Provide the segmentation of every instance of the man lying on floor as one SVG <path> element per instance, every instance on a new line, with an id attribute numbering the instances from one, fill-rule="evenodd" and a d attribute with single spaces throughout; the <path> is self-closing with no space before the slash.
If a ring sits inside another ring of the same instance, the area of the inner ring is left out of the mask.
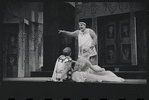
<path id="1" fill-rule="evenodd" d="M 92 65 L 90 61 L 89 62 L 90 55 L 89 57 L 90 53 L 90 49 L 88 47 L 84 48 L 84 54 L 79 58 L 78 59 L 75 64 L 74 69 L 71 67 L 73 61 L 70 56 L 71 54 L 71 49 L 67 47 L 63 51 L 63 55 L 62 55 L 57 59 L 54 71 L 52 76 L 52 80 L 55 81 L 62 81 L 66 79 L 67 79 L 68 75 L 69 74 L 67 74 L 70 69 L 72 73 L 71 75 L 71 79 L 76 82 L 100 82 L 104 81 L 123 82 L 124 80 L 123 78 L 116 76 L 113 72 L 109 71 L 107 71 L 103 68 L 102 68 L 97 65 Z"/>

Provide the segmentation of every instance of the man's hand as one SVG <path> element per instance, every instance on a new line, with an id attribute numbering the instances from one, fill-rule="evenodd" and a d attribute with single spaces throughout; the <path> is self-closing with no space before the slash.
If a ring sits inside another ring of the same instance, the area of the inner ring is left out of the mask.
<path id="1" fill-rule="evenodd" d="M 58 34 L 59 33 L 63 33 L 65 31 L 63 30 L 59 30 Z"/>
<path id="2" fill-rule="evenodd" d="M 72 60 L 72 63 L 76 63 L 76 61 L 74 60 Z"/>

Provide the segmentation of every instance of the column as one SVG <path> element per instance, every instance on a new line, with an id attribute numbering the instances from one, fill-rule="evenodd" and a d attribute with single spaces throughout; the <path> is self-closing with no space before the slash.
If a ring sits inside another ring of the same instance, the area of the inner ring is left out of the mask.
<path id="1" fill-rule="evenodd" d="M 92 28 L 96 34 L 97 36 L 98 37 L 97 26 L 97 17 L 93 17 L 92 20 Z M 96 44 L 97 55 L 95 60 L 95 64 L 98 65 L 98 39 L 97 37 L 97 46 Z"/>
<path id="2" fill-rule="evenodd" d="M 137 65 L 137 46 L 136 33 L 136 20 L 135 11 L 134 13 L 132 6 L 132 2 L 130 5 L 130 33 L 131 47 L 131 61 L 132 65 Z"/>
<path id="3" fill-rule="evenodd" d="M 18 42 L 18 77 L 24 77 L 24 68 L 25 70 L 24 65 L 24 60 L 25 62 L 24 55 L 25 57 L 24 52 L 25 48 L 24 50 L 25 44 L 25 37 L 24 39 L 25 33 L 25 25 L 24 27 L 25 23 L 24 25 L 24 19 L 21 18 L 19 24 L 19 29 Z"/>
<path id="4" fill-rule="evenodd" d="M 77 17 L 77 8 L 78 2 L 75 2 L 75 30 L 79 29 L 78 28 L 79 19 Z M 75 41 L 75 60 L 77 60 L 78 56 L 78 38 L 76 38 Z"/>

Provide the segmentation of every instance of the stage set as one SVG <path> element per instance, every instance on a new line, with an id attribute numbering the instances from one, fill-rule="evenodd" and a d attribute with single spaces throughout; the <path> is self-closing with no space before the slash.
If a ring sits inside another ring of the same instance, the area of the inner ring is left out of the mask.
<path id="1" fill-rule="evenodd" d="M 77 2 L 72 3 L 60 2 L 45 2 L 47 3 L 35 2 L 28 3 L 20 2 L 6 2 L 5 6 L 3 23 L 4 27 L 3 29 L 5 38 L 3 44 L 3 79 L 1 83 L 1 89 L 3 100 L 22 100 L 64 100 L 64 98 L 67 100 L 114 100 L 148 100 L 147 87 L 147 40 L 146 36 L 147 32 L 146 13 L 147 13 L 146 8 L 143 3 L 131 3 L 133 2 L 120 3 L 110 2 L 112 3 L 96 2 L 81 3 Z M 78 53 L 78 48 L 77 39 L 71 37 L 57 34 L 59 29 L 71 31 L 78 29 L 78 21 L 84 21 L 87 25 L 88 28 L 92 28 L 98 36 L 98 42 L 96 47 L 98 52 L 98 56 L 95 63 L 100 66 L 115 73 L 116 75 L 125 79 L 125 81 L 121 82 L 76 82 L 72 81 L 58 82 L 54 82 L 50 80 L 52 75 L 57 57 L 62 54 L 62 50 L 67 46 L 71 47 L 72 51 L 72 59 L 76 60 Z"/>

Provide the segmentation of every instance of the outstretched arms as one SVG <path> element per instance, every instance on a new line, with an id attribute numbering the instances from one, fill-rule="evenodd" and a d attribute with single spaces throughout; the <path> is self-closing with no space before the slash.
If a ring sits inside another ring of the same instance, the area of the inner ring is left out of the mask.
<path id="1" fill-rule="evenodd" d="M 63 30 L 59 30 L 59 33 L 64 33 L 71 36 L 77 37 L 78 33 L 78 30 L 72 32 Z"/>

